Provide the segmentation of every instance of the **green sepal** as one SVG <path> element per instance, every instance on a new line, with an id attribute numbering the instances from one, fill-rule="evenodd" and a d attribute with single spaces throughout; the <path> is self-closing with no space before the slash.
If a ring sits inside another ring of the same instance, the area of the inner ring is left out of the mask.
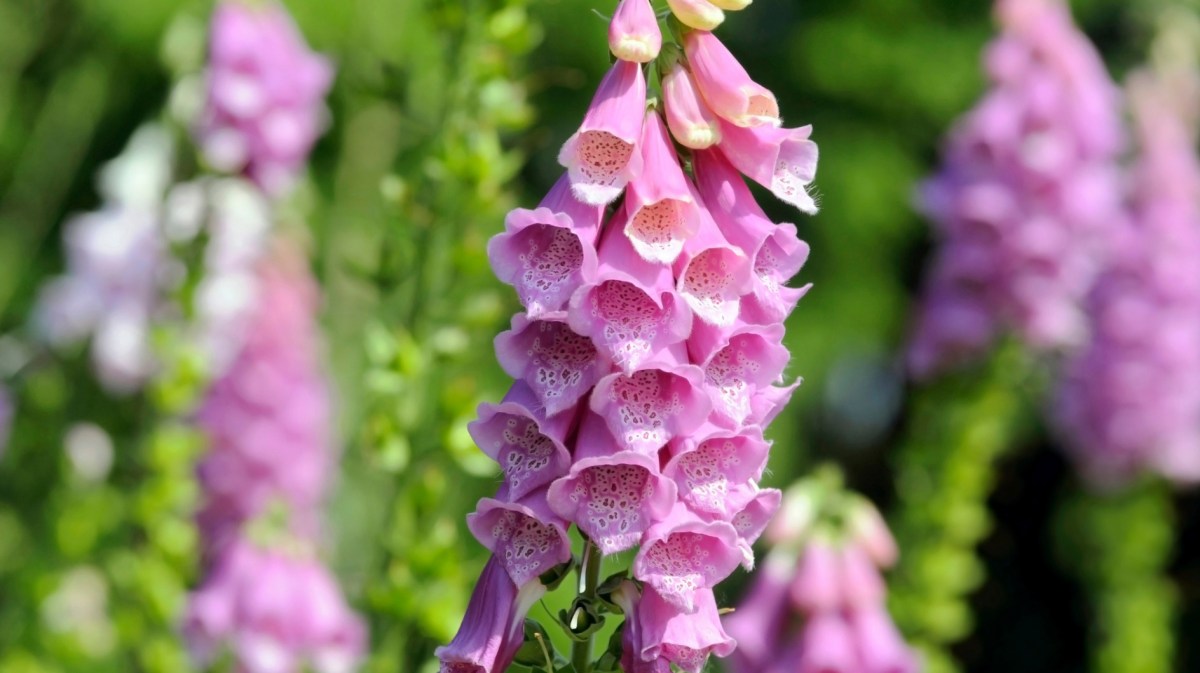
<path id="1" fill-rule="evenodd" d="M 611 574 L 596 588 L 596 596 L 601 602 L 601 608 L 614 614 L 622 614 L 624 610 L 611 599 L 612 592 L 615 592 L 628 577 L 628 569 Z"/>
<path id="2" fill-rule="evenodd" d="M 619 626 L 610 637 L 606 650 L 593 665 L 592 670 L 596 673 L 615 673 L 620 670 L 620 664 L 623 652 L 623 632 L 629 622 L 624 622 Z"/>
<path id="3" fill-rule="evenodd" d="M 559 618 L 569 637 L 578 642 L 585 642 L 603 626 L 604 618 L 594 601 L 584 596 L 577 596 L 572 603 L 570 609 L 560 611 Z"/>
<path id="4" fill-rule="evenodd" d="M 577 559 L 573 558 L 563 563 L 553 567 L 540 575 L 538 580 L 550 591 L 554 591 L 560 585 L 563 580 L 575 567 Z"/>
<path id="5" fill-rule="evenodd" d="M 517 664 L 539 671 L 550 673 L 554 670 L 555 666 L 566 662 L 554 649 L 546 629 L 536 620 L 526 618 L 524 622 L 524 629 L 523 644 L 518 650 L 513 660 Z M 551 659 L 547 660 L 548 654 Z"/>

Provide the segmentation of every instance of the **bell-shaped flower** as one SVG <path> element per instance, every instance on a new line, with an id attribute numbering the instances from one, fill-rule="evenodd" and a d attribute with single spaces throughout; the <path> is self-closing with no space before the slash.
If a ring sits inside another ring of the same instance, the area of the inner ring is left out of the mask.
<path id="1" fill-rule="evenodd" d="M 703 370 L 686 363 L 686 358 L 663 358 L 659 363 L 629 374 L 616 372 L 605 377 L 597 383 L 589 403 L 590 409 L 604 418 L 617 443 L 622 449 L 654 455 L 673 438 L 691 433 L 700 427 L 711 411 L 712 404 L 704 389 Z"/>
<path id="2" fill-rule="evenodd" d="M 839 553 L 835 546 L 824 536 L 815 535 L 805 546 L 799 557 L 796 570 L 789 591 L 792 602 L 804 614 L 835 611 L 841 609 L 845 603 L 842 588 Z"/>
<path id="3" fill-rule="evenodd" d="M 647 531 L 633 565 L 634 576 L 656 591 L 669 603 L 686 612 L 696 612 L 701 595 L 727 577 L 742 562 L 742 554 L 737 543 L 737 533 L 729 523 L 720 521 L 707 522 L 694 515 L 681 503 L 677 503 L 667 518 L 653 526 Z"/>
<path id="4" fill-rule="evenodd" d="M 724 617 L 723 623 L 727 632 L 738 643 L 731 659 L 732 669 L 738 671 L 763 671 L 770 656 L 779 649 L 783 641 L 783 632 L 790 616 L 788 589 L 795 558 L 789 552 L 778 550 L 769 554 L 752 578 L 750 587 L 738 608 Z"/>
<path id="5" fill-rule="evenodd" d="M 561 414 L 548 418 L 533 410 L 541 407 L 535 395 L 524 382 L 518 380 L 500 404 L 480 404 L 478 411 L 478 419 L 468 424 L 468 431 L 480 450 L 497 462 L 503 470 L 511 499 L 519 499 L 567 473 L 571 463 L 571 457 L 563 442 L 569 431 L 573 420 L 570 414 Z"/>
<path id="6" fill-rule="evenodd" d="M 711 31 L 718 27 L 724 20 L 724 14 L 722 10 L 709 0 L 667 0 L 668 6 L 677 19 L 686 26 L 701 31 Z"/>
<path id="7" fill-rule="evenodd" d="M 711 33 L 704 30 L 689 31 L 684 37 L 683 45 L 692 74 L 703 98 L 714 113 L 735 127 L 779 126 L 780 122 L 779 109 L 775 96 L 772 92 L 751 79 L 746 71 L 722 43 Z M 726 132 L 722 129 L 722 138 Z"/>
<path id="8" fill-rule="evenodd" d="M 867 498 L 857 497 L 852 507 L 847 524 L 851 540 L 863 550 L 877 567 L 884 568 L 890 567 L 896 562 L 899 553 L 897 544 L 886 523 L 876 507 Z"/>
<path id="9" fill-rule="evenodd" d="M 745 427 L 735 432 L 709 425 L 689 436 L 678 439 L 672 445 L 673 454 L 663 470 L 664 475 L 674 480 L 678 488 L 679 499 L 694 512 L 728 521 L 748 504 L 755 494 L 739 487 L 759 478 L 765 468 L 770 444 L 763 439 L 761 431 L 753 427 Z"/>
<path id="10" fill-rule="evenodd" d="M 771 126 L 747 128 L 722 120 L 722 140 L 718 147 L 731 164 L 746 176 L 770 190 L 776 197 L 808 214 L 815 214 L 819 208 L 807 189 L 815 178 L 818 156 L 818 147 L 810 138 L 812 127 L 786 128 Z"/>
<path id="11" fill-rule="evenodd" d="M 783 324 L 776 323 L 769 325 L 754 325 L 742 324 L 728 330 L 722 330 L 698 323 L 688 343 L 688 349 L 693 361 L 699 363 L 705 374 L 705 381 L 714 405 L 714 423 L 729 428 L 736 428 L 744 424 L 753 416 L 755 395 L 779 381 L 791 355 L 781 343 L 784 331 Z"/>
<path id="12" fill-rule="evenodd" d="M 733 325 L 739 315 L 741 296 L 751 291 L 754 282 L 750 260 L 741 249 L 730 244 L 701 203 L 701 225 L 699 231 L 685 242 L 683 252 L 674 264 L 677 281 L 677 291 L 700 321 L 712 325 L 727 327 Z"/>
<path id="13" fill-rule="evenodd" d="M 643 172 L 629 182 L 624 212 L 625 216 L 623 230 L 638 255 L 650 262 L 669 264 L 675 261 L 683 249 L 685 242 L 695 234 L 701 225 L 700 209 L 689 182 L 684 174 L 663 122 L 657 112 L 647 112 L 639 148 L 642 158 Z"/>
<path id="14" fill-rule="evenodd" d="M 760 389 L 751 396 L 750 405 L 751 411 L 746 420 L 746 424 L 755 425 L 766 428 L 789 402 L 793 393 L 801 385 L 802 380 L 798 378 L 793 383 L 780 386 L 770 386 Z"/>
<path id="15" fill-rule="evenodd" d="M 501 560 L 493 555 L 485 566 L 473 592 L 458 632 L 448 645 L 437 648 L 434 653 L 440 662 L 439 673 L 504 673 L 523 642 L 524 620 L 529 611 L 546 593 L 546 588 L 536 579 L 518 588 L 508 575 Z"/>
<path id="16" fill-rule="evenodd" d="M 721 623 L 713 591 L 706 589 L 693 592 L 694 610 L 684 611 L 675 603 L 667 600 L 650 585 L 646 585 L 637 608 L 637 626 L 641 628 L 642 659 L 664 659 L 686 673 L 701 673 L 710 655 L 727 658 L 734 650 L 737 644 L 725 631 Z"/>
<path id="17" fill-rule="evenodd" d="M 608 28 L 608 42 L 610 50 L 615 57 L 622 60 L 643 63 L 651 62 L 658 56 L 662 43 L 662 34 L 650 0 L 620 0 Z"/>
<path id="18" fill-rule="evenodd" d="M 572 409 L 608 370 L 609 366 L 606 358 L 599 354 L 591 340 L 573 331 L 567 323 L 565 313 L 546 315 L 539 319 L 532 319 L 523 313 L 513 316 L 510 330 L 500 333 L 494 341 L 497 360 L 508 375 L 524 381 L 533 392 L 548 417 Z"/>
<path id="19" fill-rule="evenodd" d="M 913 651 L 908 647 L 885 608 L 881 604 L 850 612 L 848 620 L 855 644 L 861 671 L 868 673 L 915 673 L 920 667 Z"/>
<path id="20" fill-rule="evenodd" d="M 726 11 L 738 11 L 744 9 L 752 4 L 753 0 L 708 0 L 714 5 Z"/>
<path id="21" fill-rule="evenodd" d="M 611 595 L 611 600 L 621 608 L 624 618 L 624 625 L 622 631 L 622 641 L 621 670 L 625 673 L 671 673 L 670 661 L 663 657 L 657 657 L 647 660 L 643 658 L 642 653 L 645 648 L 643 641 L 644 635 L 638 608 L 641 600 L 641 592 L 633 581 L 625 579 Z"/>
<path id="22" fill-rule="evenodd" d="M 597 264 L 595 247 L 604 207 L 584 204 L 573 198 L 568 178 L 563 175 L 536 210 L 514 209 L 505 219 L 505 232 L 495 236 L 488 242 L 488 254 L 491 265 L 498 279 L 514 287 L 522 304 L 531 317 L 539 317 L 548 312 L 564 309 L 573 291 L 581 284 L 590 280 L 595 273 Z"/>
<path id="23" fill-rule="evenodd" d="M 703 99 L 697 88 L 693 78 L 682 62 L 676 62 L 662 77 L 663 101 L 667 123 L 672 135 L 681 145 L 693 149 L 705 149 L 720 142 L 721 137 L 719 119 Z"/>
<path id="24" fill-rule="evenodd" d="M 753 495 L 742 509 L 733 515 L 730 521 L 738 535 L 738 543 L 743 555 L 743 567 L 748 571 L 753 569 L 755 560 L 752 546 L 765 531 L 780 506 L 782 499 L 782 492 L 777 489 L 759 489 L 755 483 L 738 487 L 750 490 Z"/>
<path id="25" fill-rule="evenodd" d="M 559 154 L 559 163 L 567 169 L 573 192 L 579 200 L 591 205 L 604 205 L 616 199 L 630 179 L 641 173 L 641 156 L 635 147 L 641 135 L 646 103 L 646 85 L 641 65 L 632 61 L 618 60 L 603 79 L 578 131 L 565 142 Z"/>
<path id="26" fill-rule="evenodd" d="M 699 192 L 705 196 L 704 203 L 715 222 L 730 243 L 740 248 L 751 257 L 754 280 L 750 295 L 743 298 L 740 316 L 746 322 L 769 324 L 783 321 L 810 287 L 790 288 L 785 284 L 799 272 L 808 257 L 809 246 L 798 238 L 795 226 L 789 223 L 774 224 L 763 212 L 738 172 L 718 151 L 693 152 L 693 163 Z"/>
<path id="27" fill-rule="evenodd" d="M 606 555 L 633 548 L 653 523 L 666 517 L 676 499 L 676 484 L 660 474 L 657 456 L 621 450 L 601 417 L 588 413 L 581 423 L 576 444 L 575 459 L 568 474 L 551 484 L 546 499 L 554 512 L 577 525 Z"/>
<path id="28" fill-rule="evenodd" d="M 879 605 L 884 602 L 886 589 L 878 568 L 864 550 L 856 544 L 844 542 L 838 553 L 838 579 L 843 607 L 852 610 L 856 610 L 871 606 Z"/>
<path id="29" fill-rule="evenodd" d="M 692 315 L 688 305 L 675 293 L 673 276 L 669 267 L 648 262 L 636 254 L 628 237 L 618 228 L 610 227 L 601 246 L 598 271 L 594 282 L 584 285 L 572 296 L 568 311 L 568 323 L 574 331 L 591 339 L 598 350 L 624 371 L 630 374 L 657 353 L 670 346 L 682 342 L 691 330 Z"/>
<path id="30" fill-rule="evenodd" d="M 846 619 L 838 612 L 822 612 L 809 615 L 803 629 L 800 640 L 801 644 L 800 657 L 791 661 L 791 669 L 806 673 L 856 673 L 865 669 L 860 668 L 854 635 Z"/>
<path id="31" fill-rule="evenodd" d="M 479 501 L 475 512 L 467 517 L 468 527 L 479 542 L 491 551 L 517 586 L 524 586 L 555 566 L 567 562 L 571 557 L 570 543 L 566 533 L 566 522 L 552 512 L 546 502 L 546 494 L 544 490 L 530 494 L 518 502 L 506 502 L 491 498 L 484 498 Z"/>

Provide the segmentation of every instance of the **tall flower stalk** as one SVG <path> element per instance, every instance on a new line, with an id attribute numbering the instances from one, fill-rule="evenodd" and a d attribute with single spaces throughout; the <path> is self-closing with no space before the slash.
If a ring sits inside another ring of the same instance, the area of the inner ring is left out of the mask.
<path id="1" fill-rule="evenodd" d="M 467 525 L 492 555 L 457 636 L 437 652 L 443 671 L 499 673 L 522 652 L 526 612 L 573 561 L 567 531 L 573 524 L 583 539 L 576 596 L 560 620 L 574 642 L 570 658 L 576 673 L 587 673 L 594 666 L 593 636 L 609 613 L 625 615 L 621 638 L 599 657 L 611 666 L 620 660 L 628 673 L 665 670 L 670 665 L 698 673 L 710 655 L 728 656 L 736 644 L 722 629 L 713 588 L 738 566 L 753 567 L 752 546 L 780 503 L 780 491 L 758 487 L 770 449 L 762 434 L 798 384 L 784 381 L 783 321 L 806 290 L 786 287 L 809 253 L 793 225 L 772 223 L 756 204 L 740 172 L 807 212 L 816 211 L 809 189 L 818 155 L 808 128 L 782 129 L 773 94 L 753 80 L 712 33 L 723 10 L 707 3 L 673 3 L 666 36 L 648 0 L 620 0 L 610 26 L 609 45 L 616 58 L 577 130 L 558 153 L 566 172 L 535 210 L 514 209 L 487 249 L 498 278 L 512 286 L 525 309 L 496 340 L 497 359 L 516 382 L 500 404 L 483 404 L 469 430 L 480 449 L 500 465 L 505 480 L 494 497 L 482 499 Z M 604 557 L 637 548 L 630 577 L 601 578 Z M 664 88 L 657 104 L 647 102 L 658 81 Z M 534 652 L 533 666 L 554 665 Z"/>

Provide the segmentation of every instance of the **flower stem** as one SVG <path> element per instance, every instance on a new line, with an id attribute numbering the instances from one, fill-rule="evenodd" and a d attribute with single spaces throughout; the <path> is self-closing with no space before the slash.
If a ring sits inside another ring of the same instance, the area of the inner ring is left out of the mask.
<path id="1" fill-rule="evenodd" d="M 578 582 L 577 595 L 594 600 L 601 570 L 602 558 L 600 551 L 592 541 L 585 536 L 581 562 L 578 569 Z M 590 635 L 584 640 L 573 643 L 571 660 L 575 673 L 589 673 L 591 664 L 592 646 L 592 636 Z"/>

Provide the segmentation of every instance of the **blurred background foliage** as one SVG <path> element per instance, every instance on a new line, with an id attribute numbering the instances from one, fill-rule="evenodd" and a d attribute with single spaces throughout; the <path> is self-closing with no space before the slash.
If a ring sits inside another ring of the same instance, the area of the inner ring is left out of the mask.
<path id="1" fill-rule="evenodd" d="M 1200 633 L 1200 500 L 1147 484 L 1116 496 L 1085 494 L 1040 423 L 1040 365 L 1007 348 L 977 370 L 919 392 L 905 381 L 897 353 L 931 236 L 912 206 L 914 187 L 935 165 L 939 137 L 983 90 L 978 54 L 992 32 L 989 3 L 954 0 L 759 0 L 747 12 L 731 13 L 721 35 L 756 79 L 776 92 L 789 124 L 813 123 L 822 154 L 818 182 L 822 212 L 797 223 L 814 253 L 801 278 L 816 285 L 789 320 L 787 342 L 804 384 L 774 427 L 770 485 L 785 485 L 822 460 L 843 465 L 851 486 L 875 498 L 896 528 L 906 557 L 894 575 L 893 605 L 902 628 L 931 654 L 933 669 L 1056 671 L 1200 670 L 1200 643 L 1165 632 Z M 499 400 L 508 385 L 491 352 L 491 340 L 517 308 L 515 297 L 489 274 L 484 247 L 512 206 L 533 206 L 559 174 L 557 147 L 573 131 L 609 61 L 604 36 L 609 0 L 291 0 L 286 3 L 314 48 L 330 54 L 338 68 L 328 132 L 315 151 L 307 193 L 310 247 L 324 290 L 329 366 L 339 388 L 343 470 L 330 515 L 329 551 L 353 601 L 368 615 L 374 640 L 368 671 L 432 671 L 431 650 L 452 636 L 485 553 L 464 529 L 463 516 L 499 483 L 495 467 L 474 448 L 464 428 L 479 402 Z M 172 620 L 194 572 L 186 513 L 194 497 L 189 466 L 202 447 L 174 419 L 190 381 L 185 367 L 144 396 L 110 399 L 93 382 L 80 354 L 52 355 L 28 348 L 26 319 L 40 282 L 62 268 L 59 234 L 64 217 L 97 205 L 93 175 L 143 121 L 156 117 L 168 99 L 171 80 L 202 36 L 209 3 L 160 0 L 0 0 L 0 375 L 13 379 L 20 410 L 8 452 L 0 459 L 0 672 L 183 671 Z M 1117 76 L 1144 57 L 1155 1 L 1079 0 L 1072 7 Z M 109 447 L 110 463 L 98 472 L 69 451 L 79 434 Z M 779 221 L 797 214 L 761 193 L 763 207 Z M 729 604 L 746 577 L 740 573 L 720 597 Z"/>

